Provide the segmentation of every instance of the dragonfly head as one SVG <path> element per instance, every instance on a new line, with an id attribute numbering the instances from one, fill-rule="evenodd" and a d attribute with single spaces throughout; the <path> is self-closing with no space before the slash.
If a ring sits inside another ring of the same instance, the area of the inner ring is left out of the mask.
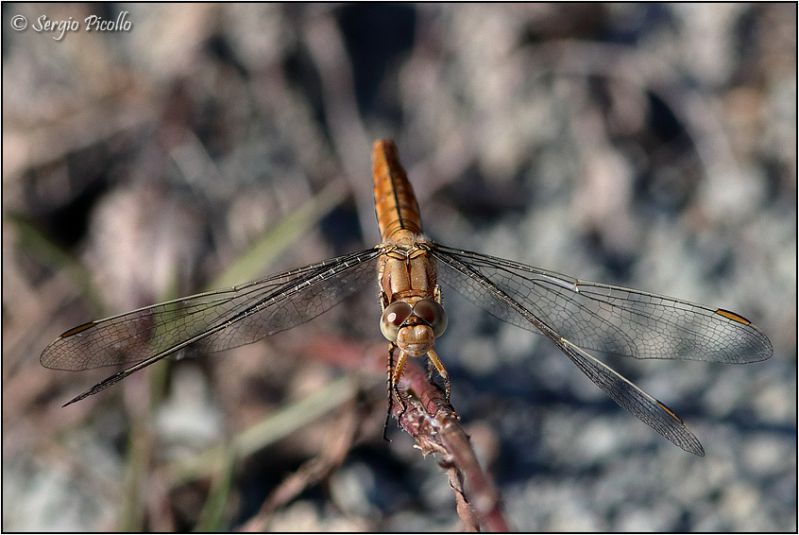
<path id="1" fill-rule="evenodd" d="M 447 324 L 446 314 L 442 306 L 431 298 L 421 298 L 413 306 L 405 301 L 395 301 L 386 307 L 381 317 L 381 331 L 385 338 L 394 343 L 403 351 L 413 357 L 423 356 L 433 347 L 435 339 L 445 331 Z"/>

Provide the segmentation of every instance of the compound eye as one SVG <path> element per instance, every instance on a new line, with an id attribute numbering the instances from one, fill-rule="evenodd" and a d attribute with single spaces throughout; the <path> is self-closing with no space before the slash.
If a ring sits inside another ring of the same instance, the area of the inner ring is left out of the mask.
<path id="1" fill-rule="evenodd" d="M 396 341 L 398 330 L 411 314 L 413 310 L 410 305 L 402 301 L 396 301 L 386 307 L 381 316 L 380 328 L 382 333 L 385 338 L 392 342 Z"/>
<path id="2" fill-rule="evenodd" d="M 425 321 L 432 328 L 436 338 L 445 332 L 448 323 L 446 314 L 442 306 L 437 302 L 431 299 L 423 299 L 416 303 L 413 309 L 413 313 L 418 317 Z"/>

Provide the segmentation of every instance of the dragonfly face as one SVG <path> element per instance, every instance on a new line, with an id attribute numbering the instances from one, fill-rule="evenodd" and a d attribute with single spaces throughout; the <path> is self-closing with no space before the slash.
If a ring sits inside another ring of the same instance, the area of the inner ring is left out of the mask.
<path id="1" fill-rule="evenodd" d="M 386 307 L 381 316 L 380 329 L 385 338 L 391 342 L 396 343 L 398 347 L 412 357 L 424 356 L 434 345 L 435 339 L 443 334 L 447 325 L 446 313 L 440 304 L 431 299 L 424 298 L 416 300 L 415 304 L 411 305 L 411 301 L 397 301 Z"/>
<path id="2" fill-rule="evenodd" d="M 375 210 L 383 242 L 378 246 L 279 274 L 248 284 L 160 303 L 69 329 L 44 349 L 40 361 L 46 368 L 80 370 L 110 366 L 123 368 L 67 403 L 79 401 L 188 346 L 217 351 L 244 345 L 304 323 L 336 305 L 357 290 L 372 285 L 377 271 L 383 309 L 379 329 L 390 342 L 390 386 L 396 388 L 408 358 L 426 356 L 444 380 L 448 397 L 450 388 L 447 373 L 433 345 L 446 328 L 448 320 L 441 305 L 441 285 L 456 291 L 498 319 L 546 336 L 593 382 L 619 404 L 677 446 L 699 456 L 705 451 L 675 412 L 595 357 L 593 352 L 643 359 L 679 359 L 738 364 L 766 360 L 772 355 L 772 343 L 755 325 L 735 312 L 623 287 L 595 283 L 504 259 L 442 245 L 423 237 L 419 208 L 392 141 L 380 140 L 373 147 Z"/>

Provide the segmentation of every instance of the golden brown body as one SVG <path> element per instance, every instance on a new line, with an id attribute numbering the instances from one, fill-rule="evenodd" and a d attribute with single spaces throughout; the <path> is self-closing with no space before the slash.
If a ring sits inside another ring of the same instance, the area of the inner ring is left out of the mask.
<path id="1" fill-rule="evenodd" d="M 422 235 L 422 226 L 419 206 L 405 172 L 400 163 L 396 146 L 391 140 L 377 140 L 373 145 L 373 167 L 375 210 L 381 237 L 384 242 L 390 242 L 397 238 L 397 234 L 406 231 L 415 236 Z"/>
<path id="2" fill-rule="evenodd" d="M 395 387 L 402 373 L 407 358 L 427 355 L 444 380 L 449 394 L 449 384 L 446 371 L 433 348 L 436 336 L 440 335 L 446 326 L 446 318 L 440 305 L 441 301 L 440 288 L 437 282 L 436 264 L 425 245 L 426 241 L 422 233 L 422 226 L 418 204 L 406 174 L 399 161 L 396 147 L 391 140 L 377 140 L 373 147 L 373 168 L 375 209 L 382 240 L 381 246 L 384 252 L 378 260 L 378 276 L 381 292 L 381 304 L 384 312 L 381 321 L 381 330 L 391 342 L 390 353 L 397 347 L 401 351 L 393 370 L 390 358 L 389 369 L 391 387 Z"/>

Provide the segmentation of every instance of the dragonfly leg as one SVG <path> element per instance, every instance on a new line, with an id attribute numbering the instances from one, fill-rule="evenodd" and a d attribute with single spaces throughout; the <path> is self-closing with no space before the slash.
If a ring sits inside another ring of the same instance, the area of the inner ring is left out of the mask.
<path id="1" fill-rule="evenodd" d="M 384 440 L 388 441 L 387 432 L 390 418 L 393 410 L 394 396 L 399 400 L 402 408 L 399 418 L 403 416 L 407 409 L 405 401 L 398 389 L 398 382 L 407 361 L 407 354 L 401 351 L 400 356 L 395 366 L 394 361 L 394 352 L 397 346 L 392 343 L 389 347 L 389 355 L 387 371 L 387 386 L 388 408 L 383 430 L 383 436 Z"/>
<path id="2" fill-rule="evenodd" d="M 451 390 L 451 386 L 447 371 L 446 370 L 436 351 L 432 349 L 428 351 L 428 362 L 433 364 L 441 377 L 444 381 L 445 390 L 445 394 L 447 402 L 451 401 L 450 400 Z"/>
<path id="3" fill-rule="evenodd" d="M 394 365 L 394 352 L 396 348 L 395 344 L 389 344 L 387 374 L 387 380 L 386 384 L 387 388 L 388 407 L 384 424 L 383 433 L 383 439 L 388 442 L 387 431 L 393 407 L 393 380 L 392 373 Z"/>
<path id="4" fill-rule="evenodd" d="M 398 388 L 398 383 L 404 369 L 408 356 L 405 351 L 400 350 L 400 354 L 391 376 L 391 385 L 392 391 L 400 402 L 402 409 L 398 418 L 402 418 L 407 409 L 407 405 Z"/>

